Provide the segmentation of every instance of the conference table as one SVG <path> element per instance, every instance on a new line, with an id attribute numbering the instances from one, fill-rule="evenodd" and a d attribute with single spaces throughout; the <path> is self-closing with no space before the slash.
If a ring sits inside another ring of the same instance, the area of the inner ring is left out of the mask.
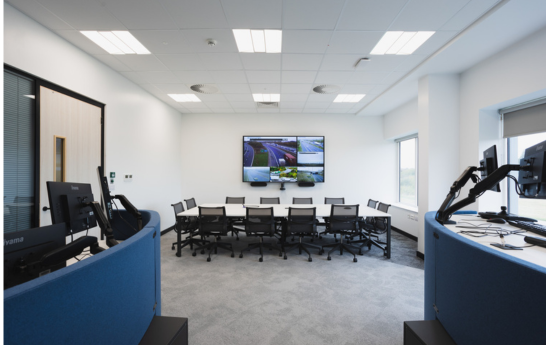
<path id="1" fill-rule="evenodd" d="M 227 217 L 232 218 L 246 218 L 246 207 L 259 208 L 269 208 L 273 207 L 274 216 L 277 217 L 287 218 L 289 209 L 290 207 L 295 208 L 316 208 L 316 217 L 329 217 L 331 213 L 331 204 L 219 204 L 207 203 L 198 206 L 207 207 L 225 207 Z M 386 233 L 387 237 L 387 243 L 385 256 L 390 259 L 391 255 L 391 215 L 366 206 L 361 205 L 359 208 L 359 217 L 377 217 L 386 218 L 387 222 L 387 229 Z M 198 207 L 193 208 L 177 214 L 177 216 L 189 217 L 193 216 L 195 217 L 199 216 L 199 211 Z M 180 247 L 180 241 L 178 245 Z"/>

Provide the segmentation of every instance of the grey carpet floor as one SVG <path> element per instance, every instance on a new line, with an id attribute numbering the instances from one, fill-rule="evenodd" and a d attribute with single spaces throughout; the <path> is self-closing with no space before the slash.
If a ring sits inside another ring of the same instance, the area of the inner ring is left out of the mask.
<path id="1" fill-rule="evenodd" d="M 278 257 L 278 252 L 266 250 L 263 263 L 258 261 L 258 251 L 246 252 L 243 260 L 238 257 L 240 250 L 256 240 L 242 235 L 239 242 L 230 237 L 225 239 L 233 244 L 237 256 L 231 259 L 229 251 L 219 250 L 218 254 L 212 256 L 212 262 L 206 262 L 207 255 L 192 257 L 190 249 L 184 248 L 179 259 L 171 249 L 171 244 L 177 237 L 172 231 L 161 237 L 162 315 L 189 317 L 189 340 L 191 345 L 236 344 L 399 344 L 403 344 L 403 321 L 423 319 L 424 279 L 422 260 L 415 258 L 416 242 L 393 232 L 393 250 L 391 260 L 386 259 L 378 248 L 366 249 L 355 264 L 351 255 L 334 253 L 330 262 L 312 250 L 313 262 L 308 262 L 306 254 L 299 255 L 297 249 L 288 253 L 288 261 Z M 322 244 L 332 243 L 333 238 L 329 237 L 318 242 Z"/>

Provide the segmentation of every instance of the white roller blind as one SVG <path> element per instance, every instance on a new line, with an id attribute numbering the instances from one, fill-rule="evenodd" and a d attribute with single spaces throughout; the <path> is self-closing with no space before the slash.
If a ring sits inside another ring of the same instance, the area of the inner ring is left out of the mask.
<path id="1" fill-rule="evenodd" d="M 546 100 L 543 99 L 541 104 L 521 108 L 503 109 L 499 111 L 504 117 L 503 125 L 504 129 L 503 134 L 504 138 L 514 137 L 542 132 L 546 132 Z"/>

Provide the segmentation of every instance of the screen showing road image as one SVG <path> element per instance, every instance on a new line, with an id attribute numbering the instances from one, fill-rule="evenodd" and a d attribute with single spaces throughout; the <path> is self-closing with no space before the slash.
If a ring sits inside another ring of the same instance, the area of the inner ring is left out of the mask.
<path id="1" fill-rule="evenodd" d="M 298 168 L 296 167 L 271 167 L 270 170 L 270 182 L 297 182 Z"/>
<path id="2" fill-rule="evenodd" d="M 297 176 L 297 181 L 300 182 L 324 182 L 324 168 L 322 167 L 298 167 Z"/>
<path id="3" fill-rule="evenodd" d="M 298 166 L 324 166 L 324 137 L 297 137 L 297 158 Z"/>
<path id="4" fill-rule="evenodd" d="M 243 167 L 271 167 L 294 166 L 298 163 L 296 162 L 297 150 L 297 142 L 296 137 L 243 137 L 244 150 Z"/>
<path id="5" fill-rule="evenodd" d="M 243 182 L 269 182 L 270 178 L 270 168 L 268 167 L 244 167 L 243 175 Z"/>

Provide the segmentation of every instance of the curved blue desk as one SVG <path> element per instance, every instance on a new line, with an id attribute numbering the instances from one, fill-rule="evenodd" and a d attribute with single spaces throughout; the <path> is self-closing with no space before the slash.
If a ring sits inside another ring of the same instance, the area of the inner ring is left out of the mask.
<path id="1" fill-rule="evenodd" d="M 546 268 L 511 256 L 470 240 L 446 228 L 434 220 L 435 212 L 428 212 L 425 216 L 425 320 L 438 319 L 456 343 L 460 345 L 469 344 L 546 344 Z"/>
<path id="2" fill-rule="evenodd" d="M 82 261 L 44 276 L 4 291 L 4 344 L 138 344 L 145 333 L 153 317 L 161 314 L 160 239 L 160 217 L 156 211 L 141 211 L 145 225 L 141 231 L 118 245 Z M 121 210 L 125 219 L 129 219 L 130 215 Z"/>

